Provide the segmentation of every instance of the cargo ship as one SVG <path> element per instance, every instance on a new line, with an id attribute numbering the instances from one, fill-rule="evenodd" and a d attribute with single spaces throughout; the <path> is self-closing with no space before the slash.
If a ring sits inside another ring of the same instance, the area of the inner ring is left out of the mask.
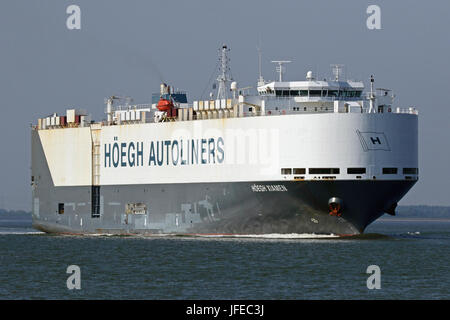
<path id="1" fill-rule="evenodd" d="M 366 89 L 363 82 L 342 79 L 342 65 L 334 65 L 329 79 L 318 80 L 310 70 L 302 81 L 287 81 L 283 79 L 287 61 L 275 61 L 278 81 L 266 81 L 259 72 L 256 88 L 240 87 L 231 77 L 228 46 L 224 45 L 219 48 L 218 76 L 209 97 L 188 101 L 186 93 L 163 83 L 149 104 L 134 104 L 131 98 L 114 96 L 105 99 L 105 120 L 94 121 L 86 110 L 71 108 L 62 115 L 56 113 L 39 119 L 31 128 L 31 157 L 32 215 L 34 228 L 51 233 L 82 234 L 198 235 L 326 234 L 353 235 L 362 233 L 369 224 L 384 214 L 395 215 L 396 204 L 418 180 L 418 110 L 413 107 L 399 107 L 394 104 L 394 93 L 389 89 L 374 89 L 374 77 L 370 76 L 370 88 Z"/>

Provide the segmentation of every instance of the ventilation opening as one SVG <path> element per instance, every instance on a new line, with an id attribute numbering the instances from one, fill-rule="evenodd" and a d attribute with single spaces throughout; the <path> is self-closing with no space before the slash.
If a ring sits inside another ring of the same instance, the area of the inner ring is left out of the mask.
<path id="1" fill-rule="evenodd" d="M 94 218 L 99 218 L 100 216 L 100 186 L 92 186 L 91 199 L 91 206 L 92 204 L 91 211 L 91 217 Z"/>
<path id="2" fill-rule="evenodd" d="M 340 171 L 339 168 L 310 168 L 309 170 L 309 174 L 339 174 Z"/>
<path id="3" fill-rule="evenodd" d="M 347 168 L 347 174 L 365 174 L 366 172 L 366 168 Z"/>
<path id="4" fill-rule="evenodd" d="M 58 203 L 58 214 L 64 214 L 64 203 Z"/>
<path id="5" fill-rule="evenodd" d="M 385 174 L 397 174 L 397 168 L 383 168 L 382 173 Z"/>
<path id="6" fill-rule="evenodd" d="M 418 174 L 418 168 L 403 168 L 403 174 Z"/>

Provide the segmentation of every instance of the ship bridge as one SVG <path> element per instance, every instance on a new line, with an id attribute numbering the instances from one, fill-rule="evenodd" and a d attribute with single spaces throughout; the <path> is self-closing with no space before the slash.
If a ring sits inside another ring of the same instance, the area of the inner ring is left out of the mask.
<path id="1" fill-rule="evenodd" d="M 362 82 L 348 81 L 320 81 L 313 79 L 305 81 L 296 81 L 274 82 L 268 83 L 258 87 L 257 89 L 259 96 L 273 97 L 290 98 L 295 97 L 297 101 L 306 101 L 311 99 L 319 101 L 319 100 L 328 101 L 340 99 L 344 99 L 361 98 L 364 89 L 364 85 Z"/>
<path id="2" fill-rule="evenodd" d="M 306 80 L 302 81 L 274 81 L 266 83 L 259 80 L 257 88 L 257 95 L 252 97 L 247 95 L 244 99 L 252 100 L 251 104 L 264 105 L 265 115 L 287 114 L 298 113 L 326 113 L 333 112 L 346 113 L 350 112 L 365 113 L 401 112 L 416 113 L 416 110 L 402 110 L 393 108 L 394 95 L 390 89 L 378 89 L 375 91 L 373 87 L 373 76 L 371 79 L 371 87 L 369 92 L 364 91 L 365 87 L 363 81 L 343 80 L 339 78 L 339 70 L 334 72 L 335 78 L 331 80 L 318 80 L 314 78 L 312 71 L 308 71 L 306 75 Z M 250 107 L 247 111 L 253 111 Z"/>

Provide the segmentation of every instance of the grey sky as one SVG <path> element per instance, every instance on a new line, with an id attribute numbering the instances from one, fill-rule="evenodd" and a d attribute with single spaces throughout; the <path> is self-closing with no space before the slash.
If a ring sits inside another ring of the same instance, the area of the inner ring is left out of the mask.
<path id="1" fill-rule="evenodd" d="M 29 210 L 31 206 L 30 175 L 30 122 L 54 112 L 62 112 L 71 106 L 89 109 L 95 119 L 104 119 L 104 97 L 116 94 L 132 96 L 139 103 L 149 102 L 152 93 L 159 91 L 160 75 L 169 83 L 188 92 L 188 98 L 198 97 L 205 88 L 217 61 L 217 49 L 223 43 L 229 44 L 233 77 L 243 86 L 255 86 L 258 73 L 256 45 L 259 34 L 262 40 L 263 60 L 263 74 L 266 79 L 276 79 L 276 74 L 270 60 L 286 59 L 294 61 L 288 67 L 285 79 L 302 80 L 309 69 L 323 77 L 330 76 L 330 63 L 345 64 L 347 77 L 366 81 L 374 73 L 377 87 L 386 87 L 394 89 L 399 107 L 417 106 L 419 110 L 419 144 L 420 180 L 400 204 L 423 204 L 450 205 L 448 186 L 450 179 L 450 113 L 449 106 L 450 80 L 449 1 L 334 1 L 293 1 L 193 0 L 187 1 L 35 0 L 1 0 L 0 5 L 0 91 L 1 95 L 0 136 L 1 163 L 0 170 L 0 207 Z M 366 26 L 366 9 L 371 3 L 381 6 L 381 30 L 369 30 Z M 66 25 L 66 9 L 71 3 L 81 7 L 81 30 L 67 30 Z"/>

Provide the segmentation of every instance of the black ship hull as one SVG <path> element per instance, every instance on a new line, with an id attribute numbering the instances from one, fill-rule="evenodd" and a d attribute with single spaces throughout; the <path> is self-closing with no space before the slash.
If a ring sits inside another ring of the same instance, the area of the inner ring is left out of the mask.
<path id="1" fill-rule="evenodd" d="M 89 187 L 51 187 L 42 189 L 45 194 L 35 190 L 34 198 L 45 198 L 51 201 L 35 203 L 33 218 L 33 226 L 42 231 L 54 233 L 89 234 L 206 234 L 229 235 L 307 233 L 349 235 L 362 233 L 369 224 L 385 213 L 394 214 L 397 203 L 414 184 L 415 180 L 319 180 L 315 181 L 288 181 L 216 183 L 133 185 Z M 330 199 L 337 199 L 339 205 L 336 211 L 330 205 Z M 133 206 L 140 207 L 137 211 L 129 210 Z"/>

